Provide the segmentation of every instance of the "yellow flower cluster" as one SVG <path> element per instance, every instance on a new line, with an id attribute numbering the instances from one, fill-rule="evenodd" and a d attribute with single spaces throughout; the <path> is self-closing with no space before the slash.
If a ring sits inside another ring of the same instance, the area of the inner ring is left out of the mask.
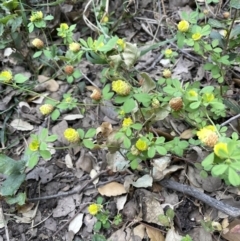
<path id="1" fill-rule="evenodd" d="M 32 41 L 32 45 L 38 49 L 40 49 L 44 47 L 44 44 L 42 40 L 38 38 L 36 38 Z"/>
<path id="2" fill-rule="evenodd" d="M 217 156 L 221 158 L 222 154 L 227 155 L 228 155 L 228 148 L 226 143 L 221 142 L 217 143 L 214 147 L 214 152 Z"/>
<path id="3" fill-rule="evenodd" d="M 76 53 L 77 52 L 80 50 L 81 46 L 80 44 L 76 42 L 73 42 L 69 44 L 69 48 L 71 51 Z"/>
<path id="4" fill-rule="evenodd" d="M 45 104 L 41 106 L 40 107 L 39 109 L 42 114 L 43 115 L 47 115 L 51 114 L 54 108 L 55 107 L 50 104 Z"/>
<path id="5" fill-rule="evenodd" d="M 64 23 L 61 23 L 60 25 L 60 29 L 63 30 L 68 30 L 69 28 L 68 24 Z"/>
<path id="6" fill-rule="evenodd" d="M 65 139 L 71 143 L 74 143 L 79 141 L 80 139 L 79 133 L 74 129 L 72 128 L 68 128 L 64 131 L 64 135 Z"/>
<path id="7" fill-rule="evenodd" d="M 122 125 L 124 127 L 128 127 L 133 124 L 133 122 L 131 118 L 129 116 L 128 118 L 124 118 Z"/>
<path id="8" fill-rule="evenodd" d="M 91 215 L 95 215 L 101 210 L 102 206 L 103 205 L 95 204 L 95 203 L 88 206 L 88 211 Z"/>
<path id="9" fill-rule="evenodd" d="M 196 33 L 192 35 L 192 39 L 195 41 L 197 41 L 201 39 L 202 35 L 200 33 Z"/>
<path id="10" fill-rule="evenodd" d="M 35 22 L 39 21 L 43 19 L 43 15 L 42 11 L 36 11 L 38 12 L 33 12 L 31 16 L 30 15 L 30 20 L 31 22 Z"/>
<path id="11" fill-rule="evenodd" d="M 117 41 L 117 45 L 118 45 L 123 49 L 125 49 L 126 45 L 126 42 L 122 39 L 118 39 Z"/>
<path id="12" fill-rule="evenodd" d="M 102 23 L 107 23 L 109 21 L 109 17 L 108 16 L 104 16 L 103 20 L 102 18 Z"/>
<path id="13" fill-rule="evenodd" d="M 173 53 L 172 49 L 166 49 L 164 53 L 166 58 L 168 58 L 172 57 L 172 53 Z"/>
<path id="14" fill-rule="evenodd" d="M 137 139 L 139 140 L 136 142 L 136 148 L 141 151 L 144 151 L 148 149 L 148 147 L 147 142 L 141 139 Z"/>
<path id="15" fill-rule="evenodd" d="M 157 98 L 153 98 L 152 101 L 151 105 L 152 105 L 153 108 L 159 108 L 160 107 L 160 103 L 158 99 Z"/>
<path id="16" fill-rule="evenodd" d="M 33 140 L 29 145 L 29 149 L 34 152 L 35 151 L 37 151 L 39 149 L 40 143 L 38 140 Z"/>
<path id="17" fill-rule="evenodd" d="M 202 143 L 209 147 L 214 147 L 218 141 L 218 136 L 216 132 L 216 128 L 214 126 L 210 125 L 208 126 L 207 126 L 203 128 L 198 131 L 197 130 L 197 135 L 199 139 L 200 139 Z"/>
<path id="18" fill-rule="evenodd" d="M 190 26 L 188 21 L 184 20 L 181 20 L 178 24 L 178 30 L 181 32 L 187 32 Z"/>
<path id="19" fill-rule="evenodd" d="M 210 102 L 214 100 L 215 98 L 214 94 L 212 93 L 204 93 L 203 98 L 204 101 L 206 102 Z"/>
<path id="20" fill-rule="evenodd" d="M 113 91 L 114 91 L 118 94 L 124 96 L 129 94 L 131 89 L 131 86 L 126 82 L 122 80 L 116 80 L 118 81 L 113 81 L 112 83 L 112 87 Z"/>
<path id="21" fill-rule="evenodd" d="M 0 75 L 0 81 L 2 81 L 6 83 L 10 83 L 12 81 L 13 75 L 12 77 L 12 72 L 8 70 L 5 70 L 1 72 Z"/>
<path id="22" fill-rule="evenodd" d="M 190 97 L 197 97 L 198 95 L 198 93 L 194 90 L 189 90 L 188 93 Z"/>

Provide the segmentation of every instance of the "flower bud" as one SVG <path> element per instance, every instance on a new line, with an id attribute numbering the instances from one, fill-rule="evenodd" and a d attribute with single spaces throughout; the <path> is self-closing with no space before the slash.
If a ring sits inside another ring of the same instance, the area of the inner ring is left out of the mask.
<path id="1" fill-rule="evenodd" d="M 170 78 L 172 74 L 170 70 L 168 69 L 164 69 L 163 74 L 164 77 L 166 78 Z"/>
<path id="2" fill-rule="evenodd" d="M 230 14 L 229 12 L 224 12 L 223 15 L 224 18 L 227 19 L 229 18 Z"/>
<path id="3" fill-rule="evenodd" d="M 102 95 L 101 96 L 101 91 L 97 89 L 93 89 L 93 91 L 91 95 L 90 96 L 93 100 L 98 101 L 101 99 Z"/>
<path id="4" fill-rule="evenodd" d="M 80 50 L 81 46 L 79 43 L 73 42 L 69 44 L 69 48 L 71 51 L 76 53 L 77 52 Z"/>
<path id="5" fill-rule="evenodd" d="M 40 112 L 44 115 L 48 115 L 51 114 L 54 108 L 55 107 L 50 104 L 45 104 L 39 107 L 41 108 L 39 108 Z"/>

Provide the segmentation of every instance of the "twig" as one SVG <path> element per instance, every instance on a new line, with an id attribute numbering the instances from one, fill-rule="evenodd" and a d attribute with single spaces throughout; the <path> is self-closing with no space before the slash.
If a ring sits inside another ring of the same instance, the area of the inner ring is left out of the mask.
<path id="1" fill-rule="evenodd" d="M 218 210 L 225 213 L 230 216 L 235 217 L 236 217 L 240 216 L 240 209 L 229 205 L 224 203 L 209 196 L 201 192 L 190 186 L 182 184 L 179 183 L 171 180 L 165 179 L 159 182 L 161 186 L 174 190 L 178 191 L 193 197 Z"/>
<path id="2" fill-rule="evenodd" d="M 5 221 L 4 215 L 2 207 L 2 202 L 0 202 L 0 221 L 1 219 L 4 223 L 5 233 L 7 241 L 10 241 L 9 236 L 8 227 L 6 222 Z"/>
<path id="3" fill-rule="evenodd" d="M 240 114 L 237 115 L 232 117 L 228 120 L 222 123 L 220 126 L 224 126 L 231 122 L 232 121 L 240 117 Z"/>
<path id="4" fill-rule="evenodd" d="M 98 88 L 99 88 L 96 84 L 89 79 L 83 72 L 82 75 L 89 83 Z"/>
<path id="5" fill-rule="evenodd" d="M 73 190 L 68 192 L 61 192 L 57 194 L 43 197 L 33 198 L 27 200 L 31 202 L 36 201 L 45 200 L 61 197 L 72 195 L 77 193 L 81 193 L 86 187 L 100 176 L 108 171 L 109 170 L 105 170 L 99 173 L 94 177 L 88 181 L 82 186 L 77 190 Z"/>

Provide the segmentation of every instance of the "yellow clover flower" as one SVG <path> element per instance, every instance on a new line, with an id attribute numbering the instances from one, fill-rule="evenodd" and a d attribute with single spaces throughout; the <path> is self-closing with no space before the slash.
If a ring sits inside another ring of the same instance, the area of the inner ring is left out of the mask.
<path id="1" fill-rule="evenodd" d="M 172 74 L 170 70 L 168 69 L 164 69 L 163 72 L 163 76 L 166 78 L 170 78 Z"/>
<path id="2" fill-rule="evenodd" d="M 124 96 L 129 94 L 131 89 L 131 86 L 126 82 L 122 80 L 117 80 L 112 82 L 112 87 L 113 91 L 114 91 L 118 94 Z"/>
<path id="3" fill-rule="evenodd" d="M 117 45 L 118 45 L 123 49 L 125 49 L 126 45 L 126 42 L 122 39 L 118 39 L 117 41 Z"/>
<path id="4" fill-rule="evenodd" d="M 30 20 L 31 22 L 35 22 L 39 21 L 43 19 L 43 15 L 42 11 L 36 11 L 38 12 L 33 12 L 31 16 L 30 15 Z"/>
<path id="5" fill-rule="evenodd" d="M 38 140 L 33 140 L 29 145 L 29 149 L 34 152 L 35 151 L 37 151 L 39 149 L 40 143 Z"/>
<path id="6" fill-rule="evenodd" d="M 103 205 L 95 204 L 95 203 L 88 206 L 88 211 L 91 215 L 95 215 L 101 210 L 102 206 Z"/>
<path id="7" fill-rule="evenodd" d="M 172 49 L 166 49 L 164 53 L 166 58 L 168 58 L 172 57 L 172 53 L 173 53 Z"/>
<path id="8" fill-rule="evenodd" d="M 52 114 L 52 112 L 54 108 L 54 106 L 50 104 L 45 104 L 41 106 L 40 107 L 39 109 L 43 116 L 44 115 L 49 115 L 51 112 Z"/>
<path id="9" fill-rule="evenodd" d="M 107 23 L 109 21 L 109 17 L 108 16 L 104 16 L 103 20 L 102 18 L 102 23 Z"/>
<path id="10" fill-rule="evenodd" d="M 227 144 L 222 142 L 217 143 L 214 147 L 214 152 L 217 156 L 221 158 L 222 156 L 222 154 L 228 155 L 228 151 Z"/>
<path id="11" fill-rule="evenodd" d="M 204 93 L 203 98 L 204 101 L 209 103 L 210 102 L 214 100 L 215 98 L 214 94 L 212 93 Z"/>
<path id="12" fill-rule="evenodd" d="M 64 135 L 65 139 L 71 143 L 74 143 L 79 141 L 80 139 L 79 133 L 74 129 L 72 128 L 68 128 L 64 131 Z"/>
<path id="13" fill-rule="evenodd" d="M 144 151 L 148 149 L 148 147 L 147 142 L 141 139 L 137 139 L 139 140 L 136 142 L 136 148 L 141 151 Z"/>
<path id="14" fill-rule="evenodd" d="M 78 52 L 80 50 L 81 46 L 80 44 L 76 42 L 73 42 L 69 44 L 69 49 L 73 52 Z"/>
<path id="15" fill-rule="evenodd" d="M 197 41 L 201 39 L 202 35 L 200 33 L 196 33 L 192 35 L 192 39 L 195 41 Z"/>
<path id="16" fill-rule="evenodd" d="M 64 23 L 61 23 L 60 25 L 60 29 L 63 30 L 68 30 L 69 28 L 68 24 Z"/>
<path id="17" fill-rule="evenodd" d="M 209 147 L 214 147 L 215 145 L 218 141 L 218 136 L 216 132 L 216 128 L 214 126 L 210 125 L 208 126 L 207 126 L 203 128 L 198 131 L 197 130 L 197 135 L 199 139 L 204 144 Z"/>
<path id="18" fill-rule="evenodd" d="M 198 95 L 198 93 L 194 90 L 189 90 L 188 93 L 190 97 L 197 97 Z"/>
<path id="19" fill-rule="evenodd" d="M 128 118 L 124 118 L 122 125 L 124 127 L 128 127 L 133 124 L 133 122 L 131 118 L 129 116 Z"/>
<path id="20" fill-rule="evenodd" d="M 178 30 L 181 32 L 187 32 L 190 26 L 188 21 L 184 20 L 181 20 L 178 24 Z"/>
<path id="21" fill-rule="evenodd" d="M 10 83 L 12 81 L 13 75 L 12 77 L 12 72 L 8 70 L 5 70 L 1 72 L 0 75 L 0 81 L 2 81 L 6 83 Z"/>

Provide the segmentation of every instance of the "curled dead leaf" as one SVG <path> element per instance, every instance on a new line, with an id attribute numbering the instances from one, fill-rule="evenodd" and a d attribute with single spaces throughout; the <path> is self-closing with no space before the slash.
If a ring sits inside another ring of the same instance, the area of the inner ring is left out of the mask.
<path id="1" fill-rule="evenodd" d="M 109 183 L 105 185 L 98 188 L 98 191 L 101 195 L 110 197 L 111 196 L 118 196 L 126 193 L 126 191 L 123 185 L 124 184 L 121 184 L 116 182 L 112 182 L 110 183 Z"/>

